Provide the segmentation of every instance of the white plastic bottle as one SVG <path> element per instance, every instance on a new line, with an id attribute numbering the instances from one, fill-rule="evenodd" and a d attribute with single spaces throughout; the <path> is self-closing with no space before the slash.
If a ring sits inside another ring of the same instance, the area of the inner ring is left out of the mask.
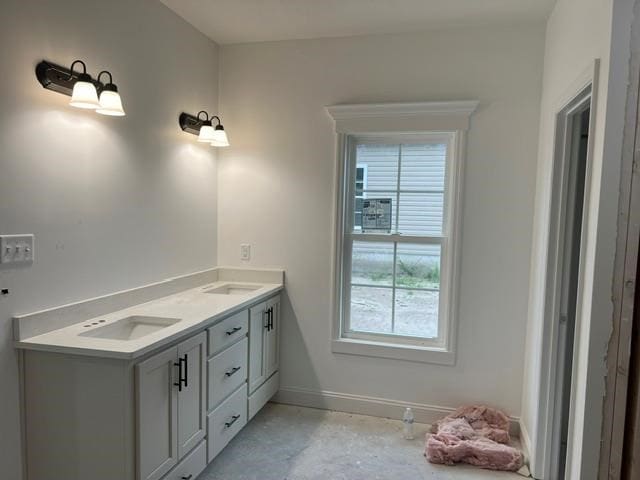
<path id="1" fill-rule="evenodd" d="M 414 440 L 414 416 L 411 408 L 406 408 L 403 417 L 403 437 L 408 440 Z"/>

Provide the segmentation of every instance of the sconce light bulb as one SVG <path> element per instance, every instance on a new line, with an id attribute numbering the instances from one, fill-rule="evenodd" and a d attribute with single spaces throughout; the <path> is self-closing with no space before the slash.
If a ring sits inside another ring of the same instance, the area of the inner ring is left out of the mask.
<path id="1" fill-rule="evenodd" d="M 121 98 L 117 90 L 106 89 L 101 92 L 99 100 L 100 106 L 96 111 L 101 114 L 105 115 L 114 116 L 124 116 L 125 114 L 122 104 Z"/>
<path id="2" fill-rule="evenodd" d="M 213 136 L 213 140 L 211 141 L 211 145 L 217 147 L 226 147 L 230 145 L 225 131 L 223 126 L 220 124 L 215 127 L 215 130 Z"/>
<path id="3" fill-rule="evenodd" d="M 198 138 L 198 142 L 211 143 L 214 139 L 215 131 L 213 127 L 211 126 L 211 122 L 206 122 L 201 126 Z"/>
<path id="4" fill-rule="evenodd" d="M 89 76 L 82 73 L 74 85 L 71 99 L 69 103 L 73 107 L 85 109 L 97 109 L 100 105 L 98 98 L 96 89 Z"/>

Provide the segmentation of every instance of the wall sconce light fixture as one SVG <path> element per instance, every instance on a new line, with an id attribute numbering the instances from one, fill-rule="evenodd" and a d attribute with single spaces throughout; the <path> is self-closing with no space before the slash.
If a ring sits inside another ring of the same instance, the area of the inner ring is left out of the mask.
<path id="1" fill-rule="evenodd" d="M 111 73 L 107 71 L 101 71 L 96 81 L 86 72 L 86 64 L 80 60 L 75 60 L 69 69 L 43 60 L 36 67 L 36 75 L 38 80 L 44 88 L 58 92 L 71 97 L 70 105 L 79 108 L 95 110 L 99 113 L 106 115 L 121 116 L 125 115 L 117 88 L 113 81 Z M 104 84 L 100 82 L 100 78 L 104 74 L 108 74 L 110 83 Z M 73 68 L 79 63 L 82 67 L 82 73 L 76 73 Z"/>
<path id="2" fill-rule="evenodd" d="M 182 113 L 179 118 L 179 123 L 182 130 L 198 136 L 197 142 L 208 143 L 212 146 L 219 147 L 225 147 L 230 145 L 224 128 L 218 116 L 211 116 L 205 111 L 201 111 L 195 116 L 186 113 Z M 214 128 L 212 120 L 217 120 L 217 124 Z M 200 117 L 204 113 L 204 119 Z"/>

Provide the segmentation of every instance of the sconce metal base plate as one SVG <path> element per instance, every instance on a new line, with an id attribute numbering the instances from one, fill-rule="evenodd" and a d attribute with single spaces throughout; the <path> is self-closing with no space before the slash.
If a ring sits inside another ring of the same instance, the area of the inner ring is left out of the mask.
<path id="1" fill-rule="evenodd" d="M 182 130 L 195 135 L 199 135 L 203 122 L 204 121 L 197 118 L 198 117 L 182 112 L 179 117 L 179 123 Z"/>
<path id="2" fill-rule="evenodd" d="M 44 88 L 69 96 L 72 95 L 74 85 L 78 79 L 78 74 L 74 72 L 73 75 L 69 69 L 43 60 L 37 65 L 35 70 L 37 78 Z M 96 86 L 98 93 L 105 87 L 102 83 L 92 79 L 92 83 Z"/>

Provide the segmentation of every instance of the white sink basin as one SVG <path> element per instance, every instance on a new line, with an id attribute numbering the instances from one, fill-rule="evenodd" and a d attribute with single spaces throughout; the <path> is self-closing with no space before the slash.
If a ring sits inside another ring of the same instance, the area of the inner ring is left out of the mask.
<path id="1" fill-rule="evenodd" d="M 260 286 L 230 283 L 224 285 L 207 290 L 203 293 L 226 295 L 243 295 L 251 293 L 253 291 L 257 290 L 262 287 Z"/>
<path id="2" fill-rule="evenodd" d="M 155 317 L 147 316 L 131 316 L 116 321 L 81 333 L 78 335 L 89 337 L 119 340 L 134 340 L 156 332 L 177 323 L 182 320 L 174 318 Z M 94 326 L 97 322 L 84 325 L 87 328 Z"/>

